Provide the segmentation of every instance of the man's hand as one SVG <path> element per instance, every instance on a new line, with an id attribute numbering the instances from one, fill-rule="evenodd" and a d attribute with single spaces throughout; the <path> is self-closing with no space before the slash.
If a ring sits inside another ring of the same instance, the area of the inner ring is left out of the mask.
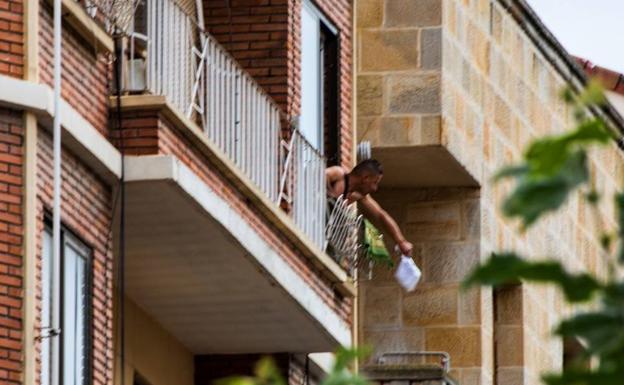
<path id="1" fill-rule="evenodd" d="M 412 243 L 409 242 L 405 240 L 400 242 L 397 245 L 402 254 L 403 255 L 408 256 L 412 256 L 413 247 Z"/>

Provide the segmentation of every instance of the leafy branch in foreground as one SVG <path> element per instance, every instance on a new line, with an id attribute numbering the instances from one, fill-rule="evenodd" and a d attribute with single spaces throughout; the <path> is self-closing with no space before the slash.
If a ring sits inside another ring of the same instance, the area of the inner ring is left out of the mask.
<path id="1" fill-rule="evenodd" d="M 544 375 L 543 380 L 547 385 L 619 385 L 624 383 L 624 281 L 615 274 L 612 259 L 624 266 L 624 194 L 614 194 L 618 228 L 614 233 L 619 239 L 619 248 L 617 258 L 608 254 L 614 236 L 597 228 L 596 235 L 607 258 L 610 274 L 606 281 L 602 281 L 587 273 L 570 273 L 557 261 L 546 259 L 530 261 L 513 252 L 493 253 L 485 263 L 473 271 L 463 283 L 464 288 L 478 284 L 496 286 L 522 281 L 554 285 L 560 289 L 569 303 L 579 303 L 594 300 L 596 305 L 589 311 L 582 311 L 560 322 L 554 333 L 563 338 L 571 338 L 582 342 L 584 358 L 593 358 L 598 364 L 592 367 L 574 366 L 565 369 L 561 372 Z M 603 103 L 605 99 L 599 87 L 593 83 L 578 95 L 567 89 L 562 95 L 563 100 L 571 106 L 576 125 L 571 131 L 557 136 L 551 136 L 539 139 L 532 143 L 524 154 L 522 162 L 502 169 L 494 177 L 495 182 L 512 179 L 516 185 L 501 205 L 504 217 L 521 219 L 522 230 L 529 228 L 545 215 L 562 207 L 570 195 L 588 182 L 589 176 L 587 153 L 590 146 L 607 144 L 614 137 L 602 120 L 587 113 L 589 106 Z M 594 208 L 601 203 L 599 192 L 592 189 L 584 197 Z"/>

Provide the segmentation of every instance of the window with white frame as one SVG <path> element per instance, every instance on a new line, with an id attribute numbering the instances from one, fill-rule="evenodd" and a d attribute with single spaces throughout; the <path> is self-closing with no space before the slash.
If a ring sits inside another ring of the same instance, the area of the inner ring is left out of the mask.
<path id="1" fill-rule="evenodd" d="M 52 233 L 50 228 L 46 227 L 42 241 L 42 263 L 41 267 L 42 279 L 41 318 L 42 333 L 41 354 L 41 385 L 47 385 L 52 384 L 52 373 L 59 373 L 61 385 L 87 385 L 89 375 L 89 352 L 88 348 L 89 334 L 89 323 L 91 303 L 89 297 L 90 276 L 89 272 L 90 258 L 90 250 L 79 240 L 67 231 L 62 231 L 61 240 L 61 270 L 60 291 L 61 323 L 60 346 L 60 366 L 57 371 L 52 370 L 51 365 L 52 360 L 51 339 L 60 337 L 52 337 L 50 332 L 53 302 L 52 297 L 54 285 L 60 284 L 54 281 L 52 273 L 52 262 L 53 258 L 52 245 Z"/>
<path id="2" fill-rule="evenodd" d="M 301 14 L 301 114 L 299 124 L 300 131 L 313 147 L 327 157 L 329 164 L 339 164 L 339 158 L 339 98 L 338 94 L 339 84 L 339 47 L 338 30 L 310 0 L 303 0 Z"/>

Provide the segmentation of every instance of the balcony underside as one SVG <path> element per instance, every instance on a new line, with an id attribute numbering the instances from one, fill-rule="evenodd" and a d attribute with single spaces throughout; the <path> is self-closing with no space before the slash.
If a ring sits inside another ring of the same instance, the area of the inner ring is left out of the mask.
<path id="1" fill-rule="evenodd" d="M 478 183 L 444 146 L 438 145 L 413 145 L 400 147 L 372 147 L 372 156 L 381 162 L 384 167 L 384 177 L 382 183 L 384 187 L 403 188 L 442 187 L 477 187 Z"/>
<path id="2" fill-rule="evenodd" d="M 308 352 L 331 351 L 339 344 L 350 344 L 350 332 L 348 326 L 320 297 L 245 220 L 191 171 L 171 156 L 150 156 L 146 157 L 129 157 L 126 162 L 127 187 L 126 224 L 126 285 L 128 295 L 176 338 L 195 354 L 274 352 Z"/>

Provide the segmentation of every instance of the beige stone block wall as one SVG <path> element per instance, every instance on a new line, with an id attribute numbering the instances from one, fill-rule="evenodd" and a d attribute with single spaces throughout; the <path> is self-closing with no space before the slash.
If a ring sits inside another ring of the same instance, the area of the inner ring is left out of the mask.
<path id="1" fill-rule="evenodd" d="M 591 153 L 590 160 L 592 186 L 607 194 L 600 211 L 595 213 L 580 194 L 574 195 L 561 212 L 551 215 L 523 235 L 517 232 L 517 224 L 503 219 L 498 210 L 510 185 L 492 185 L 489 179 L 496 169 L 520 158 L 522 152 L 533 138 L 564 131 L 573 124 L 570 112 L 557 96 L 566 83 L 560 74 L 549 64 L 508 13 L 495 1 L 478 0 L 473 1 L 443 0 L 441 97 L 442 101 L 442 142 L 482 185 L 481 250 L 485 254 L 493 250 L 515 249 L 530 257 L 550 257 L 562 260 L 570 269 L 590 271 L 604 276 L 606 269 L 595 229 L 614 228 L 615 211 L 610 197 L 622 179 L 623 162 L 622 154 L 613 143 L 608 150 Z M 549 332 L 564 313 L 569 312 L 558 293 L 548 288 L 527 285 L 523 291 L 524 305 L 522 343 L 523 351 L 524 384 L 538 384 L 541 372 L 562 367 L 562 341 L 551 338 Z M 504 370 L 499 376 L 518 378 L 512 370 Z"/>
<path id="2" fill-rule="evenodd" d="M 522 326 L 499 326 L 498 332 L 505 332 L 501 338 L 519 344 L 512 356 L 494 357 L 495 327 L 492 291 L 485 289 L 456 296 L 458 283 L 465 275 L 470 264 L 456 263 L 474 254 L 475 263 L 493 251 L 514 249 L 531 258 L 549 257 L 561 260 L 572 270 L 587 270 L 604 277 L 606 267 L 595 229 L 615 230 L 615 208 L 610 197 L 624 178 L 624 160 L 614 144 L 605 150 L 590 153 L 591 185 L 606 194 L 599 210 L 593 210 L 580 193 L 572 197 L 560 212 L 550 215 L 529 231 L 519 234 L 517 224 L 502 217 L 498 209 L 510 188 L 508 184 L 493 185 L 489 179 L 498 168 L 520 158 L 522 152 L 534 138 L 564 131 L 572 124 L 569 108 L 557 96 L 566 83 L 497 0 L 358 0 L 356 4 L 357 74 L 356 91 L 358 140 L 370 140 L 375 147 L 386 147 L 443 145 L 481 185 L 480 199 L 464 198 L 453 189 L 429 190 L 384 190 L 380 197 L 399 219 L 409 239 L 417 245 L 416 259 L 423 270 L 423 281 L 416 293 L 407 295 L 396 288 L 389 273 L 376 270 L 374 280 L 362 284 L 362 334 L 364 339 L 378 344 L 378 351 L 443 348 L 450 350 L 460 363 L 462 384 L 492 384 L 497 377 L 500 384 L 538 385 L 541 372 L 559 369 L 562 364 L 562 342 L 549 335 L 561 316 L 575 310 L 566 306 L 559 293 L 551 288 L 526 284 L 522 291 Z M 454 344 L 453 340 L 470 341 L 471 348 Z"/>
<path id="3" fill-rule="evenodd" d="M 442 0 L 358 0 L 356 12 L 357 76 L 356 82 L 357 98 L 358 140 L 370 140 L 374 146 L 440 145 L 440 98 L 441 40 Z"/>
<path id="4" fill-rule="evenodd" d="M 359 330 L 363 343 L 373 345 L 375 352 L 369 362 L 373 364 L 382 352 L 445 351 L 451 354 L 453 371 L 452 375 L 463 384 L 479 384 L 480 379 L 488 374 L 483 371 L 485 360 L 482 352 L 483 328 L 481 328 L 483 295 L 488 289 L 477 289 L 465 292 L 459 290 L 460 279 L 479 262 L 479 196 L 477 190 L 464 188 L 441 188 L 434 189 L 386 190 L 374 196 L 406 231 L 406 236 L 415 246 L 414 259 L 424 275 L 415 292 L 408 293 L 398 286 L 390 270 L 383 267 L 374 269 L 371 280 L 361 280 L 360 285 L 360 319 Z M 408 363 L 415 359 L 400 358 L 399 362 Z"/>

